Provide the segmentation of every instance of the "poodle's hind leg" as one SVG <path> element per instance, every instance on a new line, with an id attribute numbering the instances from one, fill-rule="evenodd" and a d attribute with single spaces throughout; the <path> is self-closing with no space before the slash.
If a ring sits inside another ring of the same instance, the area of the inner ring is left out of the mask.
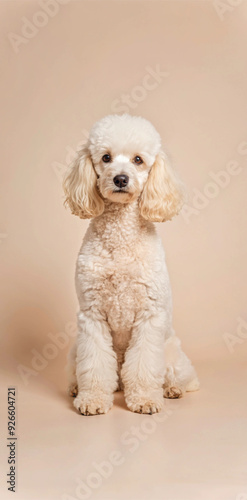
<path id="1" fill-rule="evenodd" d="M 121 371 L 124 360 L 125 353 L 125 349 L 114 348 L 115 351 L 117 355 L 118 371 L 118 387 L 117 385 L 116 391 L 123 391 L 124 388 L 121 376 Z"/>
<path id="2" fill-rule="evenodd" d="M 67 363 L 67 372 L 69 385 L 68 386 L 68 394 L 72 397 L 76 397 L 78 393 L 78 387 L 76 373 L 76 362 L 77 346 L 77 342 L 75 342 L 71 348 L 68 354 Z"/>
<path id="3" fill-rule="evenodd" d="M 166 367 L 165 378 L 163 387 L 164 391 L 164 397 L 169 398 L 179 398 L 187 391 L 195 391 L 199 389 L 199 381 L 195 370 L 187 356 L 182 350 L 180 341 L 174 334 L 165 342 L 165 357 Z"/>

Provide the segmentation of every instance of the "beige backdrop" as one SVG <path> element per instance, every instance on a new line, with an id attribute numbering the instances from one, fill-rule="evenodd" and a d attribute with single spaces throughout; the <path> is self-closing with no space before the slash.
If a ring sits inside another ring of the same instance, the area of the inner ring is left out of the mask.
<path id="1" fill-rule="evenodd" d="M 79 144 L 86 139 L 88 131 L 95 121 L 108 113 L 125 111 L 146 117 L 155 125 L 181 176 L 188 187 L 188 203 L 180 216 L 173 221 L 158 226 L 166 251 L 173 291 L 175 328 L 198 371 L 202 384 L 201 393 L 186 396 L 179 404 L 195 404 L 194 412 L 205 403 L 206 386 L 209 406 L 225 395 L 225 414 L 240 404 L 247 345 L 247 318 L 246 303 L 247 281 L 246 250 L 247 235 L 246 212 L 247 148 L 246 103 L 247 75 L 246 55 L 247 33 L 247 2 L 239 0 L 179 1 L 1 0 L 1 100 L 2 134 L 0 247 L 2 266 L 2 342 L 1 353 L 3 373 L 3 420 L 6 429 L 6 387 L 14 384 L 18 387 L 20 444 L 18 498 L 63 498 L 63 494 L 75 494 L 76 460 L 83 460 L 83 454 L 71 430 L 89 425 L 86 431 L 95 436 L 100 425 L 102 434 L 111 432 L 115 414 L 136 418 L 123 411 L 123 399 L 113 415 L 85 421 L 78 419 L 64 393 L 66 381 L 64 370 L 67 349 L 63 348 L 73 334 L 77 307 L 74 283 L 75 260 L 88 222 L 79 220 L 64 209 L 61 179 Z M 196 448 L 190 476 L 173 475 L 171 481 L 176 485 L 184 483 L 225 484 L 239 485 L 231 498 L 246 493 L 243 470 L 244 456 L 240 450 L 247 428 L 244 433 L 229 439 L 236 444 L 233 478 L 229 476 L 232 465 L 203 474 L 207 462 L 199 462 L 197 479 L 192 473 L 205 446 Z M 158 483 L 156 498 L 163 498 L 165 490 L 173 500 L 184 500 L 187 486 L 176 494 L 165 489 L 169 481 L 149 476 L 147 463 L 134 475 L 132 462 L 125 470 L 139 481 L 145 474 L 148 482 L 138 490 L 135 481 L 127 494 L 130 499 L 146 498 L 145 494 Z M 100 488 L 93 491 L 93 498 L 124 498 L 126 484 L 118 469 Z M 50 443 L 65 418 L 70 422 L 48 451 L 42 448 L 42 442 Z M 82 443 L 83 450 L 99 456 L 99 437 L 92 439 L 93 445 Z M 66 464 L 57 466 L 65 434 L 67 439 Z M 219 449 L 215 459 L 217 465 L 229 455 L 227 446 Z M 69 453 L 77 458 L 64 476 L 58 471 L 70 465 Z M 5 479 L 6 450 L 4 444 L 3 453 L 4 468 L 3 491 L 8 498 Z M 148 452 L 164 460 L 163 452 L 148 448 Z M 46 421 L 50 409 L 53 423 Z M 54 478 L 48 472 L 51 468 L 56 471 Z M 236 413 L 243 417 L 244 407 Z M 150 440 L 155 447 L 157 435 Z M 219 373 L 222 385 L 217 387 Z"/>

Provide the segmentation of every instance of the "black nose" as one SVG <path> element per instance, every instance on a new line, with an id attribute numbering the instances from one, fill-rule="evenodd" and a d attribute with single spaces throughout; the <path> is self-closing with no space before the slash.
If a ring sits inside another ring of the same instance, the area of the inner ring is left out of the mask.
<path id="1" fill-rule="evenodd" d="M 129 181 L 129 177 L 126 175 L 116 175 L 113 180 L 115 185 L 119 188 L 121 188 L 126 187 Z"/>

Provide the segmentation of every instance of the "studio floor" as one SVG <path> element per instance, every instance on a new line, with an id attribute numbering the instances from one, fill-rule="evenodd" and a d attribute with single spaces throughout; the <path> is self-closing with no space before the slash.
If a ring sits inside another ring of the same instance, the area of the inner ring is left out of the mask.
<path id="1" fill-rule="evenodd" d="M 196 367 L 201 381 L 201 391 L 186 394 L 184 398 L 177 400 L 164 400 L 164 411 L 156 416 L 134 414 L 127 410 L 122 393 L 116 393 L 114 407 L 107 415 L 91 417 L 80 416 L 72 406 L 72 400 L 68 398 L 64 389 L 65 376 L 57 376 L 58 384 L 40 373 L 25 389 L 19 382 L 17 399 L 18 475 L 16 499 L 68 500 L 89 498 L 101 500 L 140 500 L 152 498 L 156 500 L 247 500 L 247 438 L 246 367 L 243 359 L 234 357 L 229 361 L 204 360 Z M 5 371 L 2 387 L 2 401 L 5 400 L 7 387 L 15 383 L 12 373 Z M 10 498 L 6 485 L 6 474 L 2 474 L 1 499 Z M 2 433 L 6 435 L 6 407 L 2 406 Z M 4 445 L 1 453 L 5 466 L 2 471 L 7 469 L 7 453 Z"/>

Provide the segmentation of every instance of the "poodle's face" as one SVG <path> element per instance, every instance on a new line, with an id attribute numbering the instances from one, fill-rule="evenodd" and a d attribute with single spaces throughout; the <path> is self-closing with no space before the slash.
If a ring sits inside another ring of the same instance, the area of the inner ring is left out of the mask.
<path id="1" fill-rule="evenodd" d="M 112 150 L 108 150 L 102 157 L 99 162 L 95 163 L 95 170 L 98 176 L 98 180 L 97 183 L 99 190 L 103 197 L 111 201 L 121 203 L 127 203 L 135 200 L 140 194 L 147 179 L 149 168 L 150 168 L 144 160 L 144 155 L 137 154 L 133 153 L 125 154 L 119 152 L 114 154 Z"/>
<path id="2" fill-rule="evenodd" d="M 155 160 L 157 154 L 160 149 L 160 137 L 152 125 L 144 119 L 136 117 L 131 117 L 127 115 L 121 116 L 107 117 L 96 124 L 93 128 L 90 135 L 88 147 L 98 179 L 97 184 L 102 197 L 113 202 L 122 203 L 128 203 L 133 201 L 139 197 L 147 180 L 149 172 Z"/>
<path id="3" fill-rule="evenodd" d="M 83 148 L 66 176 L 64 183 L 64 188 L 66 196 L 66 201 L 73 213 L 82 218 L 89 218 L 101 215 L 105 209 L 106 200 L 115 203 L 128 204 L 138 199 L 138 206 L 142 217 L 148 220 L 159 222 L 170 219 L 178 212 L 182 205 L 183 194 L 180 181 L 169 164 L 167 157 L 161 150 L 160 137 L 154 127 L 145 119 L 124 114 L 124 115 L 110 115 L 97 122 L 92 128 L 87 145 Z"/>

